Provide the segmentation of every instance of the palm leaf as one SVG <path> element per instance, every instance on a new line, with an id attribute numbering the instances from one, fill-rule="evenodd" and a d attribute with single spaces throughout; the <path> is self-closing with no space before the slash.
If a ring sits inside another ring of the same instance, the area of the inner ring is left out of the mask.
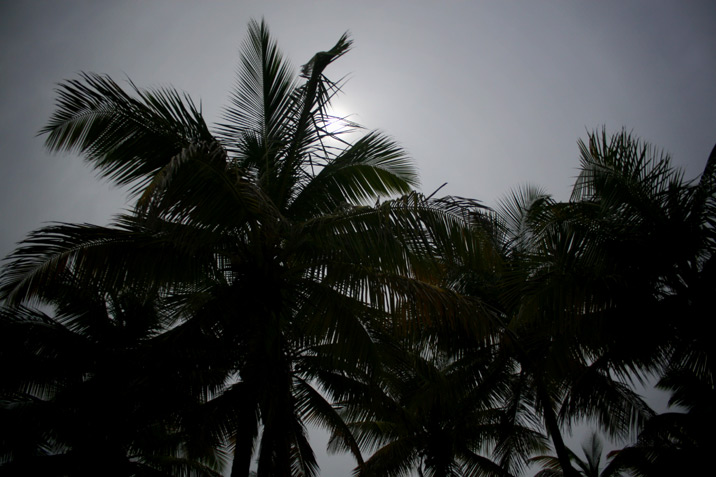
<path id="1" fill-rule="evenodd" d="M 58 107 L 46 127 L 39 134 L 47 134 L 46 145 L 51 151 L 75 150 L 81 153 L 101 175 L 120 185 L 134 184 L 133 189 L 137 193 L 145 183 L 174 156 L 191 143 L 213 140 L 199 110 L 188 97 L 170 89 L 143 91 L 130 84 L 137 98 L 131 96 L 109 77 L 86 73 L 81 75 L 81 80 L 70 80 L 60 85 Z"/>
<path id="2" fill-rule="evenodd" d="M 289 215 L 306 218 L 322 214 L 330 214 L 346 204 L 363 205 L 380 197 L 409 192 L 411 186 L 417 185 L 417 176 L 411 162 L 400 148 L 387 138 L 377 133 L 371 133 L 358 140 L 320 170 L 300 192 L 289 208 Z"/>
<path id="3" fill-rule="evenodd" d="M 119 290 L 131 287 L 137 291 L 175 284 L 191 282 L 195 283 L 200 270 L 208 271 L 214 267 L 212 260 L 206 261 L 192 249 L 176 243 L 171 235 L 148 231 L 141 228 L 133 217 L 124 217 L 119 220 L 116 227 L 102 227 L 90 225 L 57 224 L 46 227 L 30 234 L 21 247 L 8 257 L 8 263 L 0 276 L 0 292 L 4 299 L 17 303 L 38 298 L 56 283 L 64 281 L 77 285 Z"/>

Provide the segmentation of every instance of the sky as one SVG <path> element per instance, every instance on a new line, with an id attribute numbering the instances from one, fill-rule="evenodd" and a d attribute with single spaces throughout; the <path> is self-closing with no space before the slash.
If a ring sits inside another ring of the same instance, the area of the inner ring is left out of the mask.
<path id="1" fill-rule="evenodd" d="M 716 4 L 713 0 L 491 1 L 302 1 L 62 0 L 3 0 L 0 4 L 0 236 L 0 255 L 5 256 L 31 231 L 50 221 L 104 223 L 127 206 L 125 192 L 100 181 L 79 156 L 46 153 L 38 133 L 53 113 L 56 83 L 77 77 L 81 71 L 105 73 L 122 82 L 128 78 L 141 87 L 173 86 L 200 102 L 208 123 L 218 123 L 235 79 L 239 51 L 250 19 L 265 19 L 285 55 L 297 69 L 318 51 L 329 49 L 346 30 L 354 40 L 353 50 L 325 71 L 332 79 L 347 77 L 344 93 L 335 104 L 336 110 L 370 129 L 379 129 L 395 138 L 413 157 L 421 175 L 421 190 L 428 194 L 447 183 L 440 193 L 475 198 L 490 206 L 515 187 L 528 183 L 539 185 L 559 199 L 567 199 L 579 165 L 577 140 L 602 127 L 612 133 L 624 128 L 669 153 L 688 178 L 698 177 L 716 140 Z M 340 457 L 322 461 L 323 476 L 350 475 L 349 466 Z"/>

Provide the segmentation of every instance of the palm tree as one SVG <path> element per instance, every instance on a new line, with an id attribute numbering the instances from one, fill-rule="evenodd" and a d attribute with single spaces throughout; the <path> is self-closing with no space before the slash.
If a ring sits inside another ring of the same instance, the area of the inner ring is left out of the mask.
<path id="1" fill-rule="evenodd" d="M 563 219 L 565 206 L 556 203 L 539 189 L 526 187 L 518 190 L 502 202 L 496 211 L 475 210 L 475 226 L 484 229 L 502 256 L 502 261 L 487 274 L 468 270 L 464 277 L 456 282 L 459 291 L 481 298 L 494 306 L 502 320 L 502 331 L 499 340 L 501 352 L 515 361 L 519 376 L 513 399 L 522 402 L 521 406 L 531 408 L 537 421 L 541 423 L 550 437 L 566 475 L 576 475 L 561 432 L 562 423 L 569 423 L 570 419 L 595 412 L 604 418 L 604 423 L 614 432 L 620 431 L 633 415 L 645 411 L 646 406 L 625 386 L 613 381 L 608 363 L 597 360 L 595 354 L 584 348 L 580 338 L 578 320 L 585 305 L 578 288 L 580 269 L 575 266 L 579 256 L 569 256 L 580 250 L 579 236 Z M 582 398 L 580 406 L 570 405 Z"/>
<path id="2" fill-rule="evenodd" d="M 674 261 L 669 274 L 664 274 L 660 317 L 665 323 L 665 338 L 660 342 L 665 350 L 659 371 L 661 376 L 656 386 L 673 394 L 668 404 L 682 408 L 654 416 L 649 420 L 641 431 L 635 443 L 617 452 L 611 465 L 640 476 L 671 475 L 677 473 L 696 474 L 708 467 L 708 449 L 714 448 L 713 429 L 716 417 L 713 412 L 714 386 L 716 379 L 713 335 L 710 331 L 709 316 L 716 277 L 716 236 L 713 231 L 716 219 L 716 148 L 715 146 L 698 181 L 689 182 L 678 193 L 672 192 L 665 206 L 667 218 L 676 220 L 681 229 L 665 237 L 679 249 L 669 251 L 668 255 L 675 255 L 680 258 Z"/>
<path id="3" fill-rule="evenodd" d="M 391 476 L 408 475 L 412 471 L 429 476 L 514 475 L 524 469 L 527 454 L 544 448 L 543 437 L 532 429 L 528 414 L 519 409 L 519 403 L 510 400 L 516 376 L 509 362 L 505 362 L 495 346 L 484 346 L 457 354 L 441 351 L 434 342 L 424 341 L 416 344 L 413 339 L 397 341 L 395 336 L 386 336 L 382 349 L 384 366 L 382 373 L 366 375 L 360 381 L 337 378 L 323 380 L 337 399 L 343 398 L 341 411 L 360 445 L 373 454 L 357 471 L 361 476 Z M 340 448 L 341 440 L 333 440 L 334 448 Z"/>
<path id="4" fill-rule="evenodd" d="M 700 363 L 698 367 L 688 366 L 683 362 L 673 362 L 657 384 L 658 388 L 672 392 L 669 406 L 677 406 L 682 409 L 656 415 L 649 420 L 639 434 L 636 442 L 612 453 L 613 459 L 609 466 L 610 470 L 628 470 L 632 476 L 655 476 L 681 474 L 699 474 L 710 465 L 709 452 L 716 444 L 713 433 L 716 417 L 713 404 L 716 400 L 713 375 L 709 365 L 712 361 L 713 346 L 705 356 L 704 350 L 698 350 L 698 343 L 691 352 L 692 364 Z"/>
<path id="5" fill-rule="evenodd" d="M 11 257 L 1 279 L 1 295 L 10 305 L 44 299 L 55 283 L 96 287 L 106 293 L 133 292 L 140 298 L 157 294 L 176 318 L 161 336 L 181 349 L 190 335 L 211 343 L 212 360 L 195 373 L 224 371 L 223 391 L 214 393 L 194 418 L 210 436 L 227 438 L 235 450 L 231 475 L 248 475 L 252 456 L 258 454 L 258 475 L 316 475 L 317 466 L 303 426 L 307 419 L 338 432 L 361 464 L 359 449 L 333 407 L 315 388 L 315 366 L 343 363 L 362 370 L 378 364 L 371 330 L 401 306 L 425 309 L 440 317 L 455 310 L 454 294 L 419 280 L 438 265 L 434 258 L 449 256 L 460 233 L 461 219 L 434 206 L 417 193 L 376 204 L 377 199 L 407 193 L 418 180 L 410 159 L 390 138 L 372 131 L 349 143 L 344 133 L 328 131 L 330 101 L 341 86 L 324 77 L 325 67 L 348 51 L 352 42 L 344 35 L 330 50 L 316 54 L 295 77 L 263 23 L 251 22 L 241 58 L 241 71 L 224 122 L 213 135 L 192 100 L 170 89 L 144 91 L 131 84 L 131 95 L 108 77 L 88 74 L 60 85 L 58 109 L 43 132 L 50 150 L 79 151 L 100 174 L 119 185 L 129 185 L 137 200 L 135 210 L 118 217 L 110 226 L 58 224 L 34 232 Z"/>
<path id="6" fill-rule="evenodd" d="M 628 381 L 661 368 L 675 349 L 689 349 L 675 344 L 674 338 L 688 332 L 674 332 L 679 312 L 692 309 L 697 316 L 705 310 L 702 296 L 713 255 L 714 187 L 712 158 L 697 186 L 684 181 L 681 173 L 670 165 L 668 157 L 622 131 L 609 139 L 604 131 L 590 135 L 588 145 L 581 142 L 582 168 L 569 202 L 556 202 L 539 189 L 526 187 L 504 200 L 497 211 L 474 210 L 475 225 L 492 235 L 496 250 L 501 250 L 503 261 L 490 279 L 470 271 L 457 283 L 460 291 L 486 299 L 499 311 L 504 327 L 504 348 L 518 360 L 525 378 L 525 398 L 542 418 L 566 475 L 577 475 L 561 435 L 561 426 L 576 419 L 593 418 L 612 436 L 623 437 L 646 421 L 652 414 L 643 401 L 630 389 Z M 643 329 L 650 328 L 649 340 L 643 338 Z"/>
<path id="7" fill-rule="evenodd" d="M 567 424 L 575 418 L 593 417 L 612 435 L 625 437 L 628 429 L 638 429 L 652 414 L 628 387 L 626 382 L 649 371 L 660 370 L 684 348 L 681 336 L 693 336 L 678 316 L 695 312 L 695 318 L 704 310 L 705 300 L 695 299 L 713 256 L 713 202 L 714 198 L 713 157 L 709 161 L 698 185 L 684 181 L 682 173 L 670 166 L 669 157 L 623 132 L 608 138 L 605 132 L 590 135 L 588 145 L 580 142 L 583 166 L 569 203 L 554 203 L 547 197 L 535 195 L 520 217 L 524 232 L 516 235 L 516 275 L 507 278 L 517 286 L 504 289 L 517 306 L 512 316 L 519 353 L 530 358 L 522 362 L 537 379 L 537 398 L 565 475 L 574 474 L 566 447 L 560 441 L 558 419 Z"/>

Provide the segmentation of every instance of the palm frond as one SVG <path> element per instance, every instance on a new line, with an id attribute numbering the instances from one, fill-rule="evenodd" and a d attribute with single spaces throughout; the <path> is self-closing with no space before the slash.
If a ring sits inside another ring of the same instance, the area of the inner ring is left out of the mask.
<path id="1" fill-rule="evenodd" d="M 40 134 L 47 134 L 46 144 L 49 149 L 55 151 L 78 151 L 101 175 L 120 185 L 133 184 L 133 191 L 138 193 L 147 181 L 185 147 L 194 142 L 214 140 L 199 110 L 188 97 L 168 88 L 154 91 L 143 91 L 130 83 L 136 98 L 130 95 L 109 77 L 95 74 L 83 73 L 80 80 L 70 80 L 61 84 L 58 90 L 58 108 Z"/>
<path id="2" fill-rule="evenodd" d="M 221 234 L 237 234 L 239 230 L 246 230 L 260 221 L 266 230 L 280 225 L 284 219 L 261 189 L 241 175 L 240 171 L 227 167 L 225 152 L 217 143 L 192 145 L 183 150 L 155 175 L 138 201 L 136 210 L 138 215 L 149 221 L 148 226 L 152 226 L 152 221 L 161 220 L 182 224 L 190 224 L 193 229 L 201 230 L 205 229 Z"/>
<path id="3" fill-rule="evenodd" d="M 581 170 L 574 185 L 571 201 L 590 200 L 597 196 L 603 200 L 615 204 L 623 203 L 638 207 L 644 212 L 650 198 L 657 198 L 665 193 L 673 183 L 683 182 L 683 172 L 672 167 L 668 155 L 647 143 L 643 143 L 624 130 L 608 138 L 605 128 L 600 133 L 589 133 L 588 144 L 578 141 L 580 151 Z"/>
<path id="4" fill-rule="evenodd" d="M 559 416 L 566 422 L 581 418 L 596 417 L 604 430 L 617 437 L 627 437 L 630 432 L 634 432 L 638 429 L 652 416 L 653 412 L 643 399 L 628 386 L 613 379 L 595 363 L 584 368 L 580 376 L 572 378 L 572 383 L 566 396 Z"/>
<path id="5" fill-rule="evenodd" d="M 18 249 L 7 258 L 8 262 L 0 276 L 0 292 L 3 298 L 13 303 L 41 298 L 45 291 L 62 282 L 108 289 L 122 290 L 129 287 L 138 291 L 196 280 L 199 270 L 207 271 L 213 267 L 212 261 L 200 260 L 195 251 L 179 248 L 170 236 L 141 229 L 134 218 L 120 217 L 116 227 L 103 227 L 90 225 L 60 224 L 52 225 L 31 233 Z"/>
<path id="6" fill-rule="evenodd" d="M 292 203 L 289 209 L 289 214 L 304 218 L 333 212 L 346 205 L 364 205 L 379 198 L 409 192 L 411 186 L 417 185 L 417 176 L 412 163 L 401 148 L 385 136 L 375 132 L 362 137 L 355 143 L 342 151 L 338 156 L 323 167 L 306 185 Z"/>
<path id="7" fill-rule="evenodd" d="M 540 230 L 534 228 L 542 224 L 549 207 L 553 202 L 543 189 L 535 186 L 527 185 L 512 191 L 509 195 L 499 200 L 496 210 L 498 216 L 503 222 L 500 227 L 504 230 L 507 248 L 518 252 L 529 251 L 532 246 L 532 241 L 535 235 L 539 235 Z"/>

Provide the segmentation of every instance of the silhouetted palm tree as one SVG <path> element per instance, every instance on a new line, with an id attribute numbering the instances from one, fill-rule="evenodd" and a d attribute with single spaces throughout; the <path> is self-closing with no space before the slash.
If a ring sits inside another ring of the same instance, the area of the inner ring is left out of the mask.
<path id="1" fill-rule="evenodd" d="M 713 255 L 714 185 L 712 159 L 697 185 L 685 182 L 681 173 L 670 165 L 668 157 L 622 132 L 608 138 L 605 132 L 590 135 L 588 145 L 580 142 L 582 168 L 569 202 L 556 202 L 539 189 L 525 187 L 503 201 L 497 211 L 473 210 L 475 225 L 492 234 L 496 249 L 501 250 L 504 262 L 494 268 L 494 275 L 469 271 L 457 282 L 459 290 L 485 299 L 498 310 L 504 324 L 503 347 L 518 360 L 525 378 L 525 398 L 542 418 L 566 475 L 575 475 L 560 429 L 575 419 L 594 418 L 609 434 L 624 437 L 652 414 L 643 401 L 631 389 L 628 381 L 647 372 L 661 369 L 676 348 L 674 328 L 679 326 L 678 313 L 703 310 L 703 300 L 692 299 L 695 290 L 706 290 L 702 277 L 709 273 Z"/>
<path id="2" fill-rule="evenodd" d="M 690 369 L 683 366 L 675 367 L 668 371 L 658 383 L 656 387 L 673 392 L 669 404 L 681 408 L 654 416 L 649 420 L 641 431 L 635 443 L 612 453 L 613 459 L 608 468 L 627 471 L 632 475 L 646 477 L 681 474 L 686 475 L 698 475 L 710 466 L 710 452 L 716 444 L 713 430 L 716 423 L 716 415 L 713 404 L 716 400 L 716 394 L 712 372 L 707 368 L 714 360 L 702 356 L 700 369 Z"/>
<path id="3" fill-rule="evenodd" d="M 679 359 L 682 337 L 692 335 L 684 315 L 698 319 L 704 309 L 705 300 L 695 299 L 713 260 L 714 186 L 712 156 L 698 184 L 686 182 L 681 172 L 671 166 L 668 157 L 623 132 L 609 138 L 604 133 L 590 135 L 588 145 L 581 143 L 582 167 L 569 203 L 561 204 L 540 198 L 525 214 L 528 233 L 520 236 L 533 247 L 519 263 L 517 285 L 513 294 L 520 305 L 517 324 L 533 321 L 547 358 L 556 349 L 556 366 L 550 371 L 538 367 L 534 375 L 558 380 L 543 388 L 542 410 L 546 410 L 545 421 L 553 437 L 557 436 L 557 420 L 550 418 L 547 389 L 556 390 L 551 399 L 562 421 L 568 423 L 575 418 L 594 417 L 607 432 L 625 437 L 625 430 L 638 428 L 650 414 L 626 385 L 627 381 Z M 568 456 L 557 437 L 555 447 L 567 475 Z M 549 362 L 541 359 L 528 359 L 529 363 Z"/>
<path id="4" fill-rule="evenodd" d="M 59 224 L 34 232 L 11 257 L 2 277 L 2 297 L 10 304 L 42 299 L 49 287 L 71 280 L 76 287 L 94 286 L 106 293 L 134 292 L 139 298 L 158 294 L 176 319 L 163 336 L 181 351 L 192 334 L 201 342 L 211 342 L 212 361 L 195 370 L 199 383 L 203 372 L 224 372 L 223 388 L 207 393 L 208 401 L 194 417 L 212 440 L 219 435 L 230 440 L 234 449 L 233 475 L 248 475 L 252 455 L 258 454 L 258 475 L 315 475 L 318 469 L 303 426 L 307 419 L 338 431 L 360 463 L 360 452 L 334 409 L 314 387 L 315 366 L 350 365 L 357 369 L 377 365 L 371 334 L 374 320 L 384 321 L 403 305 L 442 314 L 454 307 L 453 294 L 417 279 L 428 275 L 455 246 L 462 246 L 460 218 L 440 210 L 416 193 L 371 206 L 381 197 L 407 193 L 417 180 L 411 161 L 394 142 L 379 132 L 370 132 L 348 143 L 342 133 L 327 130 L 329 102 L 340 87 L 323 76 L 324 68 L 347 52 L 352 42 L 344 35 L 330 50 L 316 54 L 296 77 L 281 56 L 265 25 L 252 22 L 243 50 L 238 81 L 223 123 L 213 135 L 192 100 L 170 89 L 147 91 L 134 87 L 130 95 L 108 77 L 88 74 L 60 86 L 58 110 L 44 130 L 50 150 L 78 150 L 101 175 L 120 185 L 131 185 L 138 199 L 135 210 L 116 219 L 109 227 Z"/>
<path id="5" fill-rule="evenodd" d="M 350 390 L 341 410 L 360 445 L 373 454 L 356 472 L 363 476 L 389 476 L 408 475 L 411 471 L 430 476 L 514 475 L 523 469 L 528 454 L 544 448 L 543 437 L 531 428 L 530 415 L 520 410 L 519 402 L 510 402 L 515 375 L 510 363 L 503 360 L 495 346 L 484 346 L 454 356 L 440 351 L 432 344 L 416 345 L 387 340 L 382 352 L 384 367 L 382 374 L 371 374 L 361 383 L 334 382 L 331 390 L 340 389 L 342 383 Z"/>

